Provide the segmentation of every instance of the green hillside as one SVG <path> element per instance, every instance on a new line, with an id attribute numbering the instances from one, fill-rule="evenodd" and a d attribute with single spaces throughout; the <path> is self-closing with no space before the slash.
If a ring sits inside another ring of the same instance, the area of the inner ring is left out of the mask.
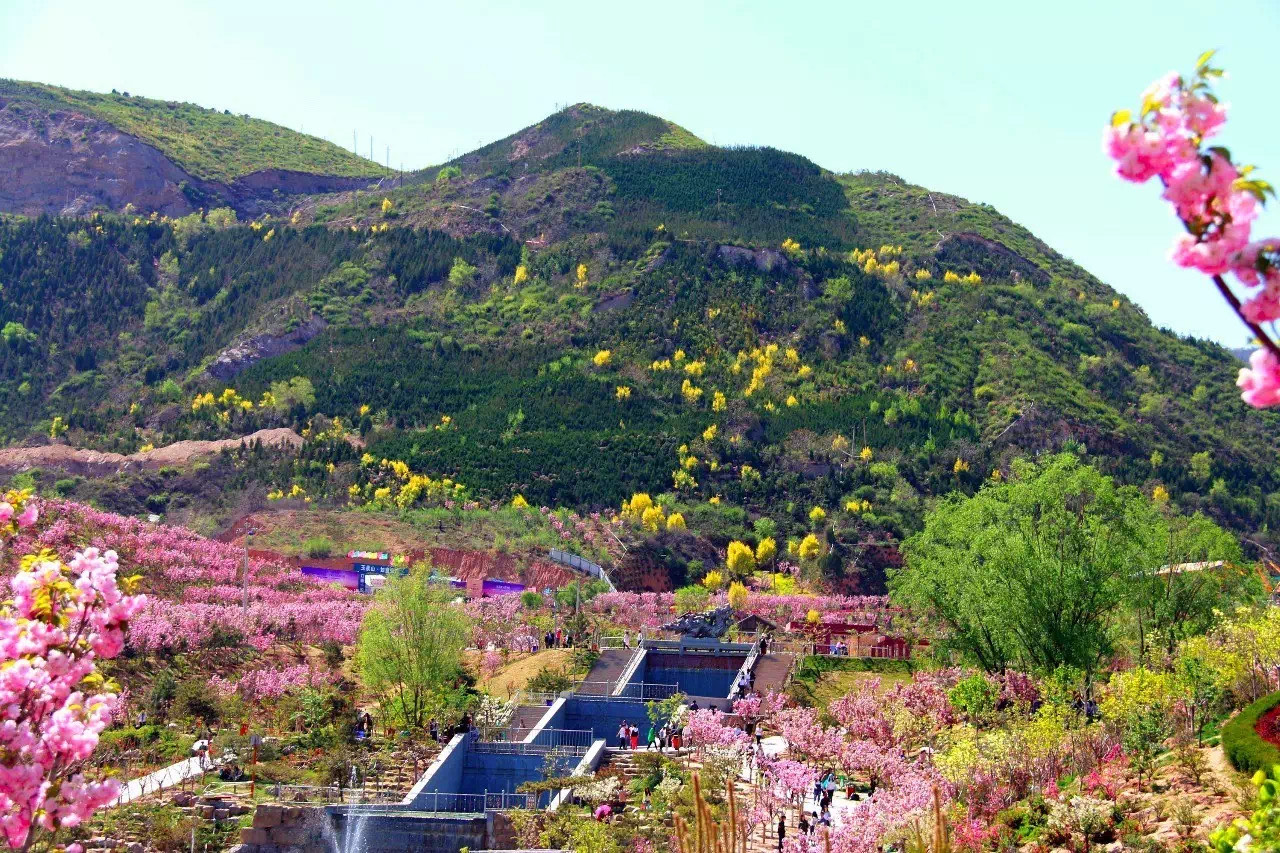
<path id="1" fill-rule="evenodd" d="M 209 109 L 190 103 L 150 99 L 126 93 L 102 94 L 22 81 L 0 80 L 0 99 L 29 102 L 33 107 L 48 110 L 77 110 L 104 121 L 152 145 L 193 176 L 228 184 L 250 173 L 270 169 L 293 170 L 312 174 L 357 177 L 386 175 L 387 169 L 328 141 L 248 116 Z"/>
<path id="2" fill-rule="evenodd" d="M 113 217 L 0 223 L 0 278 L 12 298 L 0 303 L 0 422 L 9 441 L 67 426 L 72 444 L 126 452 L 188 438 L 220 438 L 277 426 L 312 427 L 312 438 L 298 460 L 237 463 L 236 483 L 261 490 L 299 486 L 320 506 L 345 504 L 362 468 L 356 450 L 327 431 L 332 418 L 361 435 L 372 457 L 402 460 L 417 472 L 460 479 L 478 499 L 613 508 L 635 491 L 669 492 L 692 528 L 721 543 L 767 513 L 786 535 L 803 535 L 814 505 L 834 520 L 828 571 L 873 564 L 916 528 L 933 498 L 954 490 L 972 492 L 1019 456 L 1070 447 L 1126 483 L 1167 490 L 1181 509 L 1200 509 L 1266 547 L 1280 518 L 1280 481 L 1273 461 L 1280 418 L 1241 405 L 1232 384 L 1238 362 L 1222 347 L 1155 329 L 1141 310 L 990 207 L 912 186 L 882 172 L 834 176 L 799 156 L 766 149 L 711 149 L 652 116 L 577 106 L 385 194 L 352 193 L 316 199 L 313 221 L 236 223 L 226 216 L 140 224 Z M 254 335 L 282 335 L 324 321 L 317 337 L 217 382 L 205 370 L 223 350 Z M 165 490 L 159 503 L 210 500 Z"/>

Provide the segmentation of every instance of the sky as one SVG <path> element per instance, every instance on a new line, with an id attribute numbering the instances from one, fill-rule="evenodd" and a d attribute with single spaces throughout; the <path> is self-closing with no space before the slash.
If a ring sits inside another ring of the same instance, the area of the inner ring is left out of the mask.
<path id="1" fill-rule="evenodd" d="M 1274 109 L 1274 82 L 1280 67 L 1280 1 L 1201 2 L 1126 0 L 1055 2 L 878 2 L 698 2 L 498 2 L 494 0 L 339 3 L 316 0 L 103 3 L 99 0 L 0 0 L 0 77 L 185 101 L 264 118 L 351 147 L 353 130 L 366 157 L 372 136 L 374 158 L 408 170 L 438 163 L 535 123 L 565 104 L 581 101 L 660 114 L 715 144 L 767 145 L 796 152 L 833 171 L 887 170 L 917 184 L 993 205 L 1142 306 L 1158 326 L 1240 347 L 1248 334 L 1203 276 L 1172 267 L 1167 254 L 1179 226 L 1154 185 L 1138 187 L 1115 178 L 1101 148 L 1102 129 L 1113 109 L 1135 106 L 1144 87 L 1167 70 L 1189 70 L 1200 52 L 1214 47 L 1229 76 L 1218 89 L 1233 111 L 1222 138 L 1238 160 L 1259 165 L 1259 175 L 1280 185 L 1280 112 Z M 1280 232 L 1280 213 L 1271 208 L 1259 219 L 1257 237 Z"/>

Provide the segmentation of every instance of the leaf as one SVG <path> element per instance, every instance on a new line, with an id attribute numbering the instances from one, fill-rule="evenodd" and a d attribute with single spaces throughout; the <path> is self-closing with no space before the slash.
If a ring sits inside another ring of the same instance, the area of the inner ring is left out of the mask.
<path id="1" fill-rule="evenodd" d="M 1126 109 L 1120 110 L 1113 113 L 1111 119 L 1111 127 L 1116 128 L 1131 123 L 1131 112 Z"/>
<path id="2" fill-rule="evenodd" d="M 1197 71 L 1204 69 L 1216 52 L 1216 50 L 1212 49 L 1202 53 L 1196 62 L 1195 67 Z"/>

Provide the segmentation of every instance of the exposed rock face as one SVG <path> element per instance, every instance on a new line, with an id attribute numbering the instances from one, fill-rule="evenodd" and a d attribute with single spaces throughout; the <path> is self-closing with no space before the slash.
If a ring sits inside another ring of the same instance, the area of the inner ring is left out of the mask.
<path id="1" fill-rule="evenodd" d="M 95 209 L 118 211 L 131 202 L 141 214 L 153 212 L 175 217 L 188 214 L 197 207 L 230 206 L 243 216 L 256 216 L 296 195 L 335 192 L 360 188 L 374 183 L 367 178 L 330 176 L 276 169 L 247 174 L 229 185 L 193 177 L 157 149 L 104 121 L 70 110 L 49 111 L 27 102 L 0 97 L 0 211 L 28 215 L 83 215 Z"/>
<path id="2" fill-rule="evenodd" d="M 211 377 L 224 382 L 258 361 L 298 349 L 321 332 L 327 325 L 321 317 L 313 315 L 310 319 L 290 332 L 281 335 L 265 334 L 252 337 L 237 343 L 222 352 L 206 370 Z"/>
<path id="3" fill-rule="evenodd" d="M 741 265 L 752 264 L 760 271 L 767 272 L 787 269 L 789 265 L 781 251 L 768 248 L 754 249 L 743 247 L 727 245 L 721 245 L 716 252 L 722 261 L 732 265 Z"/>
<path id="4" fill-rule="evenodd" d="M 36 216 L 43 214 L 81 215 L 97 207 L 118 211 L 131 201 L 140 211 L 153 211 L 172 216 L 182 216 L 193 209 L 179 185 L 193 183 L 191 177 L 154 148 L 104 122 L 72 112 L 43 112 L 30 105 L 0 100 L 0 211 Z"/>

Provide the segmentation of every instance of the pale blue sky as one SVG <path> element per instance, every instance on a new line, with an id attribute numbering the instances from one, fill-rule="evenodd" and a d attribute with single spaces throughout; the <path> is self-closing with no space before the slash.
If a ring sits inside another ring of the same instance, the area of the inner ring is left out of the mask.
<path id="1" fill-rule="evenodd" d="M 202 3 L 0 0 L 0 76 L 188 101 L 266 118 L 350 146 L 353 127 L 366 154 L 371 133 L 379 161 L 390 144 L 392 165 L 427 166 L 536 122 L 561 104 L 580 101 L 657 113 L 718 144 L 760 144 L 795 151 L 832 170 L 886 169 L 916 183 L 994 205 L 1142 305 L 1157 324 L 1239 346 L 1246 334 L 1203 277 L 1173 269 L 1166 256 L 1177 226 L 1154 186 L 1137 188 L 1113 178 L 1100 146 L 1101 130 L 1112 108 L 1131 105 L 1148 82 L 1167 70 L 1190 67 L 1200 50 L 1215 46 L 1231 75 L 1220 90 L 1234 110 L 1223 142 L 1280 185 L 1280 115 L 1274 107 L 1280 3 L 1094 0 L 1067 2 L 696 2 L 354 2 L 235 0 Z M 1280 216 L 1270 209 L 1260 222 L 1265 233 L 1280 232 Z"/>

